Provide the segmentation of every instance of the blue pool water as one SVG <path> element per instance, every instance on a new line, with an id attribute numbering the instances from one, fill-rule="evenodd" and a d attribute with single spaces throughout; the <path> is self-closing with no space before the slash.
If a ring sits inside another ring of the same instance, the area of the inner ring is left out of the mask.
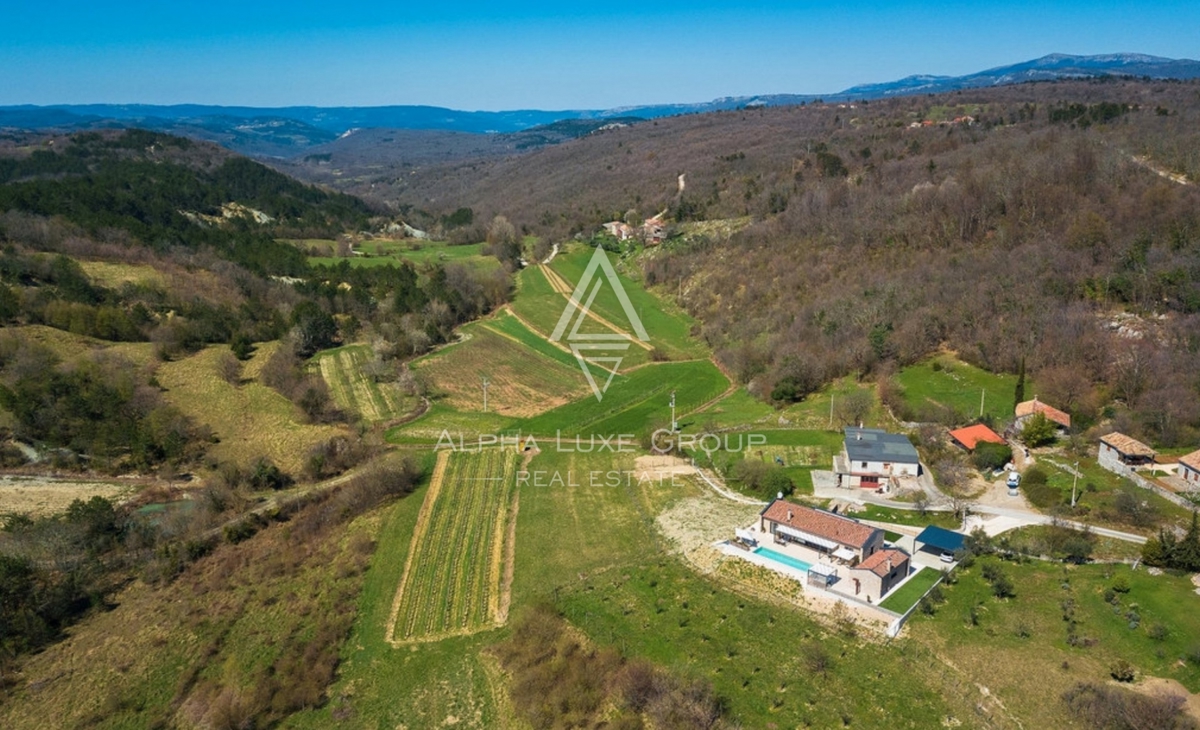
<path id="1" fill-rule="evenodd" d="M 796 569 L 807 572 L 811 569 L 811 564 L 805 562 L 765 547 L 760 547 L 752 551 L 756 554 Z"/>

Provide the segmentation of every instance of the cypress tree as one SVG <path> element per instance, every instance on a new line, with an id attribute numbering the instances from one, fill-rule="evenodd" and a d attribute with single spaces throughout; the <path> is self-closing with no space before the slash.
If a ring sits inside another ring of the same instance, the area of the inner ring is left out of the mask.
<path id="1" fill-rule="evenodd" d="M 1025 400 L 1025 358 L 1022 356 L 1019 363 L 1018 376 L 1015 387 L 1014 398 L 1014 412 L 1016 406 Z"/>

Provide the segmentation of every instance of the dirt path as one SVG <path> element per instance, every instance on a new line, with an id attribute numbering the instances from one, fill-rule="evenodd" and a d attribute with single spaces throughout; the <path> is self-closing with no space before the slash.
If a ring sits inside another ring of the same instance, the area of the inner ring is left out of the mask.
<path id="1" fill-rule="evenodd" d="M 576 307 L 583 310 L 583 304 L 575 299 L 572 286 L 556 272 L 547 266 L 540 266 L 539 268 L 555 291 L 563 296 Z M 588 317 L 628 339 L 629 341 L 647 351 L 653 350 L 653 346 L 636 338 L 610 321 L 589 308 L 585 310 Z"/>
<path id="2" fill-rule="evenodd" d="M 515 549 L 517 520 L 519 512 L 519 498 L 520 492 L 519 488 L 514 490 L 514 494 L 504 547 L 503 570 L 500 585 L 498 610 L 494 616 L 499 625 L 506 624 L 511 604 L 513 582 L 515 571 Z"/>
<path id="3" fill-rule="evenodd" d="M 1175 173 L 1158 166 L 1149 159 L 1149 157 L 1131 155 L 1132 161 L 1162 177 L 1180 185 L 1188 186 L 1193 185 L 1186 175 Z"/>

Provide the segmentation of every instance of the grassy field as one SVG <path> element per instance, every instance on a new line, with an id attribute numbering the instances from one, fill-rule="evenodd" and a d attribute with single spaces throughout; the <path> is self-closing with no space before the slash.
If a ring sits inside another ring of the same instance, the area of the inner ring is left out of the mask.
<path id="1" fill-rule="evenodd" d="M 980 416 L 981 393 L 984 401 L 983 413 L 1001 421 L 1012 418 L 1016 375 L 993 374 L 959 360 L 952 355 L 944 353 L 904 369 L 896 376 L 896 381 L 904 388 L 906 401 L 917 414 L 932 407 L 948 408 L 961 415 L 958 420 L 965 422 Z M 1030 399 L 1037 392 L 1033 382 L 1027 380 L 1025 391 Z"/>
<path id="2" fill-rule="evenodd" d="M 378 544 L 372 557 L 358 605 L 357 618 L 349 640 L 343 647 L 337 682 L 330 688 L 330 704 L 291 716 L 288 727 L 324 729 L 336 724 L 335 717 L 358 727 L 440 728 L 451 724 L 472 728 L 511 727 L 497 709 L 502 705 L 497 699 L 505 690 L 499 679 L 491 676 L 480 652 L 484 647 L 497 641 L 502 632 L 497 630 L 397 648 L 386 638 L 399 572 L 407 558 L 423 502 L 429 490 L 427 486 L 382 511 Z"/>
<path id="3" fill-rule="evenodd" d="M 453 245 L 443 242 L 406 240 L 396 241 L 380 239 L 361 242 L 355 248 L 362 254 L 343 257 L 334 256 L 332 246 L 318 255 L 308 256 L 308 262 L 315 265 L 335 266 L 344 261 L 355 267 L 396 265 L 400 262 L 407 261 L 419 267 L 428 264 L 461 264 L 479 269 L 497 268 L 501 265 L 495 257 L 482 255 L 482 243 L 463 245 Z M 322 241 L 313 241 L 319 245 Z"/>
<path id="4" fill-rule="evenodd" d="M 714 431 L 712 430 L 749 427 L 760 424 L 770 426 L 778 426 L 778 415 L 775 409 L 761 400 L 749 394 L 743 389 L 739 389 L 695 414 L 689 432 Z"/>
<path id="5" fill-rule="evenodd" d="M 675 391 L 677 411 L 682 413 L 695 408 L 720 395 L 728 386 L 728 381 L 710 361 L 696 361 L 679 363 L 663 363 L 647 366 L 614 378 L 602 400 L 598 401 L 589 393 L 581 399 L 521 422 L 520 427 L 523 432 L 541 435 L 553 435 L 558 431 L 568 434 L 639 434 L 656 424 L 665 425 L 670 419 L 670 392 Z"/>
<path id="6" fill-rule="evenodd" d="M 553 333 L 561 316 L 568 305 L 567 296 L 555 290 L 549 281 L 546 267 L 539 266 L 523 270 L 518 276 L 518 296 L 510 305 L 511 311 L 544 338 L 549 338 Z M 609 320 L 613 327 L 608 326 L 590 316 L 578 323 L 578 332 L 585 334 L 612 334 L 617 333 L 632 334 L 628 319 L 623 317 Z M 614 355 L 623 358 L 618 370 L 625 371 L 650 362 L 650 350 L 632 341 L 628 348 Z M 563 335 L 563 346 L 570 346 L 565 340 L 576 325 L 576 320 L 572 318 L 570 327 Z M 651 334 L 651 345 L 656 345 Z M 590 311 L 596 311 L 594 306 Z"/>
<path id="7" fill-rule="evenodd" d="M 166 389 L 165 398 L 186 414 L 212 429 L 220 442 L 209 448 L 209 454 L 220 460 L 230 460 L 244 465 L 261 456 L 269 457 L 282 469 L 294 475 L 299 475 L 309 448 L 336 435 L 349 435 L 343 426 L 305 423 L 299 408 L 276 391 L 250 378 L 259 371 L 272 351 L 272 347 L 260 347 L 244 368 L 242 384 L 233 385 L 220 376 L 218 366 L 222 357 L 229 352 L 227 346 L 213 346 L 187 358 L 162 364 L 157 371 L 158 382 Z"/>
<path id="8" fill-rule="evenodd" d="M 417 398 L 407 395 L 395 382 L 375 382 L 364 371 L 364 365 L 372 359 L 373 354 L 369 345 L 349 345 L 317 353 L 314 357 L 314 361 L 338 406 L 371 423 L 396 419 L 410 412 L 417 404 Z"/>
<path id="9" fill-rule="evenodd" d="M 839 428 L 843 425 L 842 414 L 838 412 L 838 404 L 852 393 L 865 393 L 870 398 L 871 407 L 863 421 L 866 426 L 879 426 L 885 424 L 885 413 L 879 403 L 873 383 L 861 383 L 850 377 L 844 377 L 825 386 L 817 392 L 810 395 L 803 400 L 780 411 L 778 415 L 796 428 L 813 430 Z M 831 399 L 833 407 L 831 414 Z"/>
<path id="10" fill-rule="evenodd" d="M 462 328 L 465 341 L 421 359 L 413 365 L 414 371 L 425 377 L 435 395 L 451 407 L 462 412 L 483 412 L 482 378 L 489 379 L 488 410 L 503 416 L 524 417 L 537 415 L 582 397 L 590 392 L 577 363 L 573 357 L 550 346 L 534 348 L 509 334 L 490 327 L 484 322 Z M 509 330 L 516 330 L 511 323 L 506 323 Z M 530 332 L 526 338 L 534 339 Z"/>
<path id="11" fill-rule="evenodd" d="M 935 728 L 951 717 L 970 724 L 970 716 L 960 712 L 948 686 L 942 687 L 937 673 L 910 671 L 907 645 L 882 646 L 836 634 L 794 608 L 747 597 L 723 585 L 697 576 L 672 558 L 643 559 L 637 565 L 588 577 L 561 596 L 559 604 L 567 617 L 590 637 L 661 664 L 680 676 L 708 680 L 741 728 Z"/>
<path id="12" fill-rule="evenodd" d="M 519 319 L 509 311 L 504 310 L 492 318 L 483 322 L 482 326 L 516 341 L 532 351 L 572 368 L 579 368 L 578 361 L 573 353 L 550 342 L 544 337 L 531 330 Z"/>
<path id="13" fill-rule="evenodd" d="M 518 456 L 515 450 L 488 449 L 478 453 L 442 452 L 418 522 L 412 534 L 412 542 L 396 594 L 389 638 L 396 642 L 426 641 L 473 633 L 503 623 L 507 613 L 507 597 L 500 595 L 505 553 L 511 554 L 512 546 L 506 544 L 512 516 L 512 496 L 515 483 L 515 466 Z"/>
<path id="14" fill-rule="evenodd" d="M 672 302 L 665 301 L 618 272 L 618 276 L 653 345 L 667 353 L 674 359 L 690 359 L 707 356 L 704 347 L 690 335 L 695 321 Z M 594 248 L 573 245 L 555 258 L 550 267 L 571 285 L 571 289 L 578 283 L 594 254 Z M 599 291 L 592 305 L 592 310 L 621 327 L 626 327 L 629 320 L 614 290 L 606 284 Z"/>
<path id="15" fill-rule="evenodd" d="M 916 604 L 925 593 L 942 577 L 939 571 L 927 568 L 920 568 L 917 573 L 910 577 L 906 583 L 886 598 L 880 605 L 884 608 L 901 614 L 905 613 Z"/>
<path id="16" fill-rule="evenodd" d="M 1012 714 L 1022 718 L 1025 727 L 1073 727 L 1058 697 L 1078 681 L 1107 683 L 1112 662 L 1124 658 L 1141 674 L 1178 680 L 1193 693 L 1200 689 L 1200 662 L 1185 657 L 1200 645 L 1200 599 L 1187 576 L 1154 575 L 1117 565 L 1062 566 L 1038 561 L 1017 565 L 1000 562 L 999 567 L 1014 583 L 1015 597 L 997 600 L 981 574 L 981 564 L 961 572 L 957 584 L 943 588 L 947 600 L 933 617 L 915 615 L 908 626 L 914 640 L 931 648 L 933 655 L 951 660 L 967 680 L 983 684 Z M 1128 593 L 1114 593 L 1114 602 L 1106 601 L 1106 591 L 1121 578 L 1128 583 Z M 1075 644 L 1067 642 L 1073 620 Z"/>
<path id="17" fill-rule="evenodd" d="M 118 289 L 125 284 L 146 285 L 157 287 L 163 287 L 167 282 L 166 277 L 157 269 L 151 265 L 96 261 L 77 260 L 80 266 L 84 272 L 93 283 L 109 288 Z"/>
<path id="18" fill-rule="evenodd" d="M 1185 526 L 1190 518 L 1190 511 L 1148 490 L 1139 488 L 1121 477 L 1103 468 L 1092 458 L 1078 459 L 1081 478 L 1077 479 L 1064 467 L 1075 467 L 1070 457 L 1040 454 L 1035 454 L 1037 462 L 1048 474 L 1048 484 L 1058 495 L 1057 504 L 1070 505 L 1072 482 L 1076 485 L 1077 519 L 1126 531 L 1147 534 L 1156 534 L 1158 521 Z M 1152 526 L 1131 525 L 1121 521 L 1114 504 L 1121 489 L 1127 489 L 1157 513 L 1158 517 Z M 1051 505 L 1041 504 L 1041 509 L 1049 509 Z"/>
<path id="19" fill-rule="evenodd" d="M 54 352 L 65 363 L 87 354 L 101 351 L 117 355 L 126 359 L 138 366 L 151 367 L 157 363 L 153 344 L 148 342 L 130 342 L 114 343 L 72 333 L 42 325 L 28 325 L 15 327 L 6 327 L 3 334 L 15 336 L 27 341 L 39 344 Z"/>

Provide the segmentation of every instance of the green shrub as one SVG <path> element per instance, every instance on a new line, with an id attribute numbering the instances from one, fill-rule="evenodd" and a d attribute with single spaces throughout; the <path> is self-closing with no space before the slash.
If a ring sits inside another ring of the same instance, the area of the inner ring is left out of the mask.
<path id="1" fill-rule="evenodd" d="M 1110 674 L 1116 681 L 1128 683 L 1133 681 L 1135 677 L 1135 669 L 1129 662 L 1123 659 L 1120 659 L 1113 663 L 1110 669 Z"/>
<path id="2" fill-rule="evenodd" d="M 1011 460 L 1012 454 L 1010 447 L 1006 444 L 1000 444 L 988 442 L 979 442 L 972 457 L 972 461 L 975 467 L 981 471 L 989 471 L 1001 468 Z"/>

